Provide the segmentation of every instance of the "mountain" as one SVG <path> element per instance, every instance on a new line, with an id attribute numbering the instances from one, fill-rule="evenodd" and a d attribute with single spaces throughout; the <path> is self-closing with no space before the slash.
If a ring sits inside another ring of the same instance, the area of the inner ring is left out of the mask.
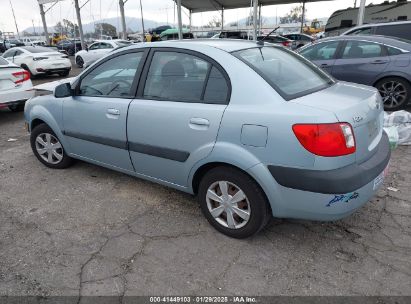
<path id="1" fill-rule="evenodd" d="M 96 20 L 95 22 L 87 23 L 83 24 L 83 29 L 84 33 L 89 33 L 94 32 L 94 24 L 97 24 L 101 22 L 108 23 L 116 27 L 118 32 L 122 30 L 121 27 L 121 22 L 120 18 L 115 17 L 113 18 L 109 18 L 102 20 L 104 21 Z M 125 17 L 126 21 L 127 28 L 134 32 L 137 32 L 142 30 L 141 18 L 131 17 Z M 161 25 L 165 25 L 167 23 L 152 21 L 154 20 L 144 19 L 144 23 L 145 29 L 154 28 Z M 33 31 L 33 27 L 30 27 L 23 30 L 33 35 L 35 29 L 36 33 L 43 32 L 43 27 L 35 27 Z M 48 30 L 50 33 L 54 32 L 54 25 L 48 24 Z"/>

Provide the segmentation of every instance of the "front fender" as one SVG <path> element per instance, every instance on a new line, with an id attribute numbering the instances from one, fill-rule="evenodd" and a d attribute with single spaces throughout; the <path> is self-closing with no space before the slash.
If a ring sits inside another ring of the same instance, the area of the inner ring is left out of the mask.
<path id="1" fill-rule="evenodd" d="M 30 132 L 31 130 L 33 121 L 37 119 L 41 120 L 49 126 L 57 136 L 67 153 L 70 154 L 70 146 L 66 140 L 64 135 L 61 130 L 61 126 L 58 121 L 62 122 L 62 110 L 52 114 L 47 108 L 40 104 L 32 106 L 28 113 L 28 121 L 30 128 Z"/>

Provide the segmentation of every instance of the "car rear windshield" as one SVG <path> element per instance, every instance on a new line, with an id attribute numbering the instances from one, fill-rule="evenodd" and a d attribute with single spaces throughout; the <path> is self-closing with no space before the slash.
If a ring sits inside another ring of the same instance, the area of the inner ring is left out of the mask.
<path id="1" fill-rule="evenodd" d="M 296 54 L 281 47 L 272 47 L 266 46 L 241 50 L 233 52 L 232 54 L 247 64 L 253 69 L 269 83 L 284 99 L 289 100 L 303 96 L 320 90 L 328 87 L 334 83 L 333 79 L 307 60 Z"/>
<path id="2" fill-rule="evenodd" d="M 8 65 L 8 61 L 7 61 L 4 59 L 0 57 L 0 65 Z"/>
<path id="3" fill-rule="evenodd" d="M 29 52 L 32 53 L 42 53 L 46 52 L 55 51 L 55 50 L 49 48 L 43 47 L 32 47 L 28 46 L 23 48 Z"/>
<path id="4" fill-rule="evenodd" d="M 122 40 L 117 40 L 119 41 L 115 41 L 115 44 L 119 46 L 126 46 L 131 44 L 131 43 L 130 41 Z"/>

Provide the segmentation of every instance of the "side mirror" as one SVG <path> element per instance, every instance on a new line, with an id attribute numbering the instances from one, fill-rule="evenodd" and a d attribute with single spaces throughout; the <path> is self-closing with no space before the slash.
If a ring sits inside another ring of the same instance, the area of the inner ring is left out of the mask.
<path id="1" fill-rule="evenodd" d="M 73 96 L 73 91 L 71 88 L 71 87 L 70 83 L 64 83 L 59 85 L 55 88 L 54 95 L 57 98 L 63 98 Z"/>
<path id="2" fill-rule="evenodd" d="M 88 53 L 89 49 L 88 46 L 85 46 L 85 49 Z"/>

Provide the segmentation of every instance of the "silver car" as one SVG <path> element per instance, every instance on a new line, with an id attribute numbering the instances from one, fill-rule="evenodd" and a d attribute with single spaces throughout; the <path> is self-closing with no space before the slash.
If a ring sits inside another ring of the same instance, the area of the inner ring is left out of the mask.
<path id="1" fill-rule="evenodd" d="M 47 167 L 59 169 L 68 167 L 75 158 L 197 195 L 204 215 L 217 230 L 232 237 L 243 238 L 260 231 L 272 217 L 318 220 L 335 220 L 349 215 L 366 203 L 376 192 L 383 182 L 390 155 L 388 139 L 382 128 L 383 117 L 382 102 L 377 90 L 371 87 L 336 81 L 304 58 L 284 48 L 245 41 L 203 40 L 141 44 L 123 48 L 98 61 L 76 78 L 52 88 L 39 90 L 42 96 L 36 97 L 26 103 L 25 116 L 31 136 L 31 146 L 36 157 Z"/>

